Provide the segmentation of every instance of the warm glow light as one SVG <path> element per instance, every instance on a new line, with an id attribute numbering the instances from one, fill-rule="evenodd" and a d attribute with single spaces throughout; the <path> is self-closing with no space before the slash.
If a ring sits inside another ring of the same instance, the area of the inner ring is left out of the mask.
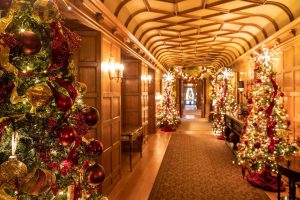
<path id="1" fill-rule="evenodd" d="M 171 73 L 169 73 L 165 76 L 165 80 L 169 82 L 172 82 L 174 77 L 173 76 Z"/>
<path id="2" fill-rule="evenodd" d="M 119 81 L 122 77 L 123 78 L 124 65 L 119 63 L 116 63 L 113 57 L 111 55 L 108 62 L 103 62 L 102 64 L 102 68 L 103 70 L 108 72 L 111 80 L 115 80 Z"/>

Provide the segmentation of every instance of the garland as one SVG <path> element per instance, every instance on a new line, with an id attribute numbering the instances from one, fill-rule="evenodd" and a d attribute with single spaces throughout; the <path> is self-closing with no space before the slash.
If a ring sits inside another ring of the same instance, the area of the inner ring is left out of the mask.
<path id="1" fill-rule="evenodd" d="M 196 82 L 203 79 L 207 74 L 211 74 L 211 69 L 208 69 L 211 67 L 205 67 L 203 66 L 199 67 L 201 71 L 201 72 L 194 76 L 191 75 L 183 71 L 183 67 L 182 66 L 178 66 L 173 68 L 175 73 L 177 73 L 175 74 L 184 80 L 188 82 Z"/>

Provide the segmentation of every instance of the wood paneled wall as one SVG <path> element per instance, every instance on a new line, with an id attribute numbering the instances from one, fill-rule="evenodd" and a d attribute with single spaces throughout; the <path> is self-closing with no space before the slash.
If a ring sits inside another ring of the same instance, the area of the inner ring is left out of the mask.
<path id="1" fill-rule="evenodd" d="M 122 82 L 122 94 L 123 98 L 122 105 L 122 126 L 131 125 L 143 126 L 144 136 L 147 136 L 148 132 L 148 115 L 149 117 L 148 108 L 148 95 L 149 97 L 148 90 L 149 84 L 141 79 L 142 75 L 147 77 L 148 73 L 148 66 L 143 63 L 139 60 L 133 58 L 127 59 L 123 59 L 123 63 L 125 67 L 124 74 L 124 78 Z"/>
<path id="2" fill-rule="evenodd" d="M 144 131 L 145 138 L 147 139 L 148 131 L 148 119 L 149 115 L 148 104 L 148 98 L 149 94 L 148 93 L 148 89 L 149 85 L 147 81 L 145 81 L 141 80 L 141 86 L 142 84 L 141 91 L 141 96 L 142 102 L 141 106 L 142 124 Z M 148 76 L 148 66 L 142 62 L 141 63 L 141 72 L 140 79 L 141 77 L 142 76 Z"/>
<path id="3" fill-rule="evenodd" d="M 156 133 L 156 115 L 155 110 L 156 112 L 155 92 L 155 85 L 157 81 L 156 80 L 157 77 L 156 76 L 155 70 L 154 70 L 150 68 L 148 70 L 148 75 L 150 75 L 152 77 L 152 81 L 148 84 L 148 111 L 149 115 L 148 120 L 148 133 L 151 134 Z"/>
<path id="4" fill-rule="evenodd" d="M 121 129 L 121 83 L 116 80 L 110 80 L 107 70 L 102 67 L 101 74 L 101 115 L 101 125 L 102 139 L 104 147 L 104 151 L 102 157 L 103 165 L 106 171 L 107 178 L 105 180 L 103 184 L 104 188 L 104 192 L 110 191 L 120 178 L 121 176 L 120 166 L 121 162 L 121 145 L 120 141 Z M 107 62 L 111 53 L 114 58 L 116 62 L 121 62 L 121 51 L 120 47 L 112 43 L 108 38 L 102 37 L 101 40 L 101 58 L 102 62 Z"/>
<path id="5" fill-rule="evenodd" d="M 285 94 L 285 107 L 288 111 L 289 119 L 291 122 L 291 126 L 290 126 L 292 138 L 295 138 L 296 136 L 300 136 L 300 104 L 296 102 L 300 102 L 300 55 L 299 57 L 300 49 L 300 37 L 298 36 L 293 39 L 280 47 L 282 53 L 280 56 L 278 67 L 276 69 L 277 74 L 276 76 L 276 80 L 281 89 Z M 245 96 L 250 89 L 251 89 L 254 75 L 253 68 L 250 64 L 249 60 L 249 56 L 245 56 L 245 57 L 237 61 L 233 66 L 234 71 L 239 72 L 239 79 L 245 81 L 245 91 L 243 97 L 243 101 L 245 105 L 247 103 Z"/>
<path id="6" fill-rule="evenodd" d="M 140 61 L 139 61 L 135 59 L 125 59 L 123 60 L 124 68 L 124 77 L 122 81 L 122 124 L 123 126 L 128 125 L 135 125 L 140 126 L 142 125 L 141 106 L 141 76 L 140 78 L 141 70 Z"/>
<path id="7" fill-rule="evenodd" d="M 101 68 L 101 62 L 107 61 L 110 54 L 110 50 L 112 46 L 112 54 L 117 62 L 120 60 L 120 47 L 111 44 L 110 40 L 103 37 L 99 32 L 93 31 L 78 31 L 77 33 L 81 36 L 82 40 L 80 50 L 74 55 L 74 62 L 78 72 L 78 80 L 87 84 L 88 88 L 87 92 L 84 98 L 84 102 L 88 105 L 95 107 L 100 111 L 100 120 L 96 126 L 92 128 L 88 137 L 91 138 L 95 138 L 103 142 L 104 148 L 103 154 L 99 158 L 99 162 L 104 166 L 107 176 L 103 184 L 103 192 L 107 193 L 112 189 L 114 185 L 120 178 L 120 164 L 121 160 L 120 147 L 120 137 L 121 125 L 120 127 L 121 119 L 120 115 L 121 101 L 121 90 L 120 83 L 110 80 L 106 71 Z"/>

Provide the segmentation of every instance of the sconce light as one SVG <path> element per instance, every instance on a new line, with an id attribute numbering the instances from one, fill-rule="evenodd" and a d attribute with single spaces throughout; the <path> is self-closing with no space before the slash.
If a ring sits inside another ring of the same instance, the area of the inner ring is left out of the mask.
<path id="1" fill-rule="evenodd" d="M 142 75 L 141 78 L 141 80 L 145 82 L 146 83 L 151 83 L 152 79 L 152 76 L 150 75 Z"/>
<path id="2" fill-rule="evenodd" d="M 110 80 L 116 80 L 117 82 L 123 78 L 124 65 L 119 63 L 116 63 L 112 55 L 110 53 L 110 56 L 107 62 L 102 63 L 103 67 L 108 73 Z"/>
<path id="3" fill-rule="evenodd" d="M 157 101 L 161 101 L 162 99 L 162 97 L 160 93 L 158 92 L 156 92 L 155 97 L 156 102 Z"/>
<path id="4" fill-rule="evenodd" d="M 242 93 L 244 90 L 244 82 L 240 80 L 238 83 L 238 91 Z"/>

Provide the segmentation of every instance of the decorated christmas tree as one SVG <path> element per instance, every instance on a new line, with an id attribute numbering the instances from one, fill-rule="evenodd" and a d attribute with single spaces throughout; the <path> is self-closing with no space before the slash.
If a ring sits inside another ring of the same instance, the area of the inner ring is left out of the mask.
<path id="1" fill-rule="evenodd" d="M 224 116 L 225 114 L 234 115 L 237 107 L 233 93 L 233 91 L 230 80 L 232 77 L 232 73 L 231 69 L 225 68 L 220 71 L 213 76 L 212 81 L 214 94 L 213 97 L 213 113 L 214 111 L 212 127 L 213 127 L 213 133 L 218 136 L 219 139 L 225 139 L 224 134 L 225 125 Z"/>
<path id="2" fill-rule="evenodd" d="M 179 120 L 178 112 L 176 109 L 175 93 L 174 84 L 174 75 L 170 73 L 168 73 L 163 76 L 163 85 L 162 100 L 162 104 L 160 112 L 157 118 L 157 122 L 159 126 L 164 131 L 175 131 L 180 121 Z"/>
<path id="3" fill-rule="evenodd" d="M 277 170 L 277 158 L 293 155 L 297 150 L 296 144 L 291 144 L 288 128 L 291 122 L 288 120 L 287 111 L 284 107 L 284 93 L 281 92 L 275 80 L 275 73 L 274 68 L 277 62 L 279 51 L 276 49 L 270 49 L 263 47 L 257 51 L 254 51 L 251 57 L 251 61 L 254 68 L 255 76 L 254 78 L 255 84 L 248 99 L 248 106 L 249 114 L 246 125 L 246 131 L 243 136 L 237 153 L 238 163 L 242 166 L 243 174 L 245 174 L 245 170 L 249 171 L 247 178 L 250 183 L 268 190 L 277 190 L 277 185 L 276 178 L 272 176 L 272 171 L 274 174 Z"/>
<path id="4" fill-rule="evenodd" d="M 74 66 L 72 62 L 72 55 L 79 46 L 80 37 L 68 29 L 62 22 L 57 5 L 51 0 L 24 1 L 18 0 L 14 1 L 0 0 L 0 10 L 9 9 L 8 15 L 0 19 L 0 148 L 0 199 L 10 200 L 15 199 L 70 199 L 74 200 L 81 199 L 102 199 L 100 184 L 105 179 L 105 173 L 103 167 L 95 162 L 104 149 L 100 141 L 92 139 L 86 140 L 85 136 L 89 132 L 89 128 L 97 123 L 98 117 L 98 112 L 95 108 L 86 106 L 82 103 L 82 98 L 87 89 L 85 84 L 77 81 Z"/>

